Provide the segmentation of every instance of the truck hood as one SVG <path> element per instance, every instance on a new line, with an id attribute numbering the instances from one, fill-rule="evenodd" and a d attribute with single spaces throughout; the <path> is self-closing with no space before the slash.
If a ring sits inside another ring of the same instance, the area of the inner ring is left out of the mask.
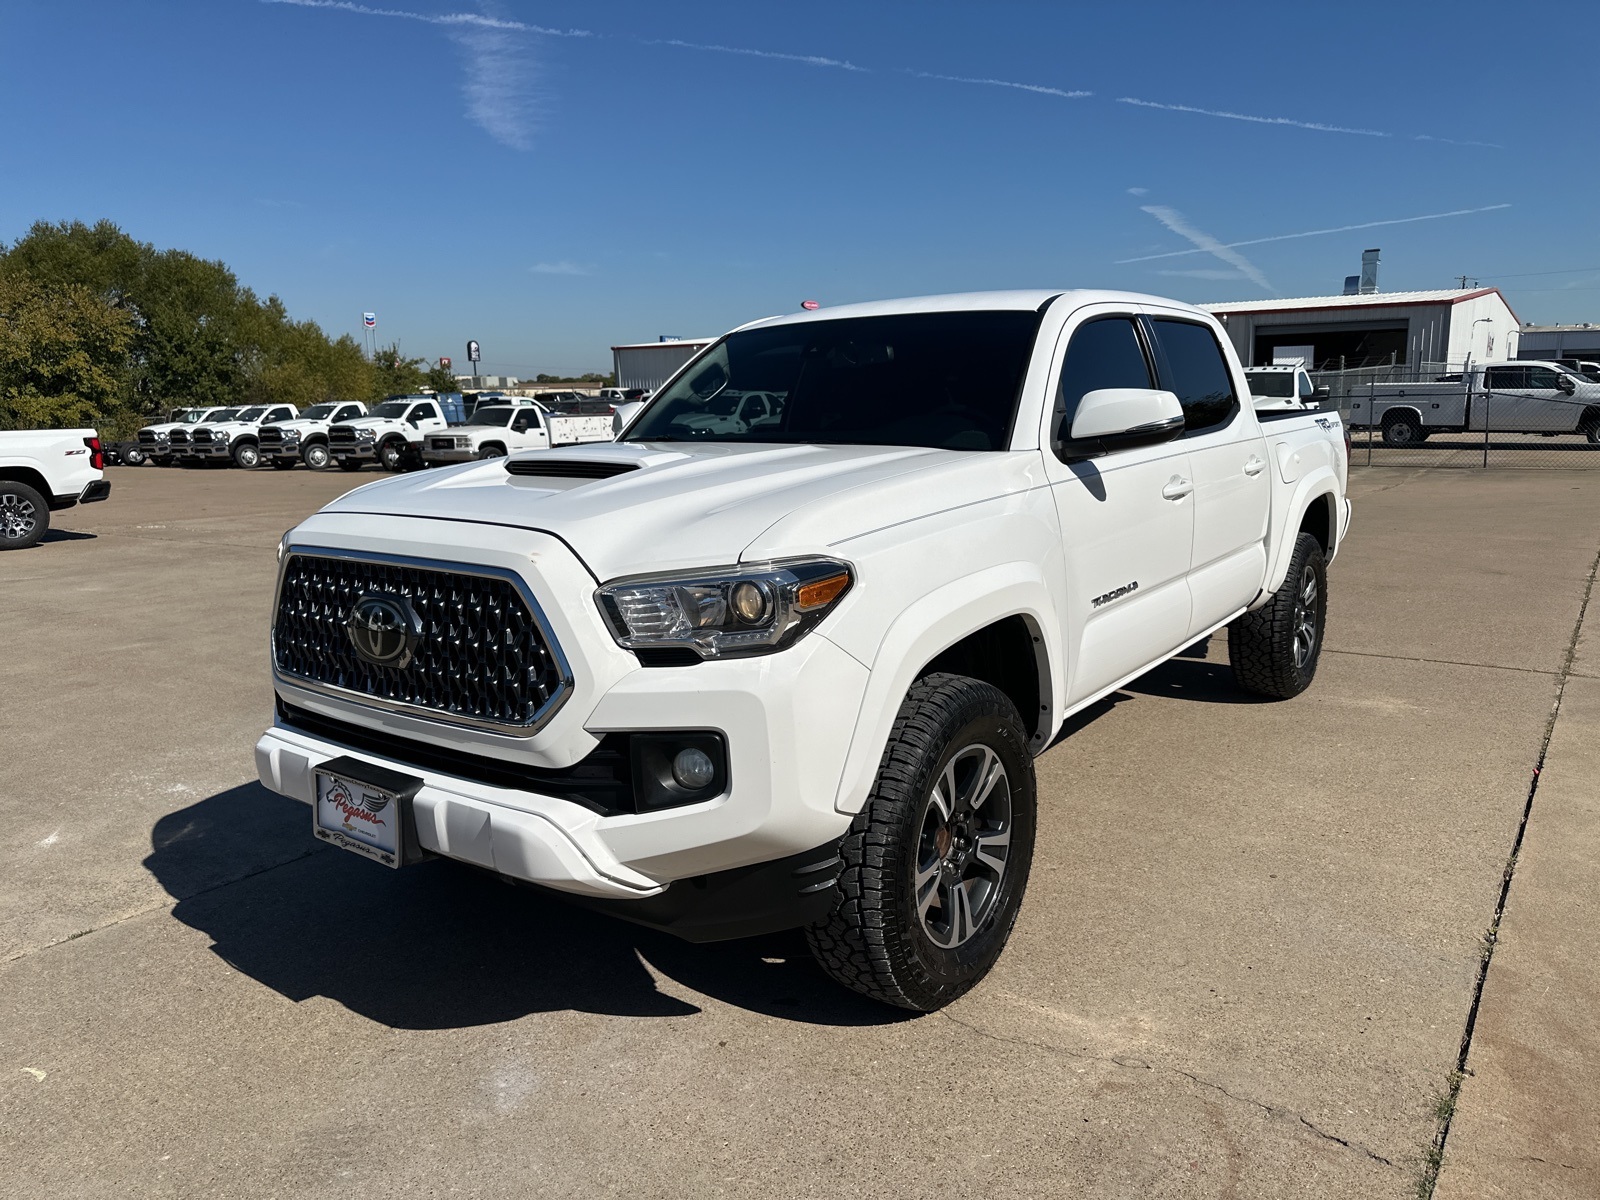
<path id="1" fill-rule="evenodd" d="M 273 422 L 268 426 L 262 426 L 262 428 L 296 429 L 303 430 L 322 427 L 326 425 L 325 421 L 314 418 L 295 418 L 293 419 Z"/>
<path id="2" fill-rule="evenodd" d="M 1045 484 L 1039 452 L 966 452 L 909 447 L 716 444 L 701 445 L 596 443 L 393 477 L 360 488 L 327 505 L 323 513 L 391 515 L 496 524 L 551 533 L 568 543 L 600 581 L 627 575 L 822 552 L 865 533 Z M 509 463 L 613 464 L 632 468 L 610 479 L 557 478 L 510 474 Z"/>
<path id="3" fill-rule="evenodd" d="M 403 425 L 405 421 L 398 419 L 367 416 L 338 422 L 340 426 L 376 428 L 391 427 Z"/>
<path id="4" fill-rule="evenodd" d="M 138 432 L 169 433 L 174 430 L 194 428 L 198 426 L 180 422 L 165 422 L 141 427 Z"/>

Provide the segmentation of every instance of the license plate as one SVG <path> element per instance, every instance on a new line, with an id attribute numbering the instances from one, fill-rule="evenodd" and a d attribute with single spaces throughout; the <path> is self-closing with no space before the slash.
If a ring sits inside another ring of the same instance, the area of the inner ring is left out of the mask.
<path id="1" fill-rule="evenodd" d="M 417 861 L 422 857 L 416 836 L 413 799 L 424 781 L 350 758 L 339 758 L 322 764 L 315 769 L 316 797 L 313 813 L 313 832 L 318 839 L 394 868 Z"/>

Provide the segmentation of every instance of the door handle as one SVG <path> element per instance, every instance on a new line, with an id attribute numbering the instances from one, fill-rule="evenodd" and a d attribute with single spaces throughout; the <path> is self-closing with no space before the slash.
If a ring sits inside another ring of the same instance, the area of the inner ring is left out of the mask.
<path id="1" fill-rule="evenodd" d="M 1162 489 L 1162 496 L 1166 499 L 1174 501 L 1180 500 L 1193 492 L 1193 481 L 1174 475 Z"/>
<path id="2" fill-rule="evenodd" d="M 1252 456 L 1243 467 L 1245 475 L 1253 477 L 1259 475 L 1263 470 L 1265 465 L 1263 461 L 1257 457 Z"/>

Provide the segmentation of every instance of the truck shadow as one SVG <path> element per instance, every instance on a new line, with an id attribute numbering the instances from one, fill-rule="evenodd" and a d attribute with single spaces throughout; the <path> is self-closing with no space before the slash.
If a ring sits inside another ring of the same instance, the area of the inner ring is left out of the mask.
<path id="1" fill-rule="evenodd" d="M 312 840 L 309 808 L 251 782 L 210 797 L 158 820 L 145 866 L 177 901 L 172 915 L 211 938 L 213 952 L 237 970 L 295 1002 L 322 995 L 378 1023 L 402 1029 L 458 1028 L 514 1020 L 535 1012 L 567 1010 L 640 1017 L 691 1016 L 701 1008 L 658 989 L 654 971 L 693 992 L 769 1016 L 824 1025 L 886 1024 L 911 1017 L 856 996 L 826 978 L 813 963 L 800 933 L 699 946 L 581 909 L 537 890 L 509 886 L 495 877 L 441 859 L 395 872 Z"/>

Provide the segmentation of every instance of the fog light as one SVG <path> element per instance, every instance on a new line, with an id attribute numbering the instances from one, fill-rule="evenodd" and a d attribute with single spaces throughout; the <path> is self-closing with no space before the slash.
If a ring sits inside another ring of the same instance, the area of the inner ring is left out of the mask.
<path id="1" fill-rule="evenodd" d="M 672 773 L 675 781 L 682 787 L 691 791 L 697 791 L 708 786 L 713 780 L 715 773 L 715 767 L 710 757 L 700 749 L 689 747 L 679 751 L 674 758 L 672 764 Z"/>

